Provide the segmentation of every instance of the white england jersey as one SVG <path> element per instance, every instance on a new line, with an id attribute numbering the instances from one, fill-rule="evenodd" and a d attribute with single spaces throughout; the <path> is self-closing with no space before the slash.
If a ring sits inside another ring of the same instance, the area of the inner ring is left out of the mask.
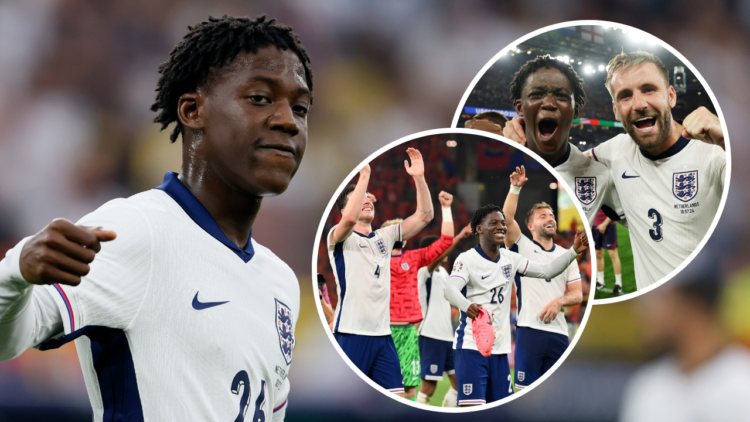
<path id="1" fill-rule="evenodd" d="M 459 255 L 455 260 L 453 270 L 450 277 L 462 280 L 465 285 L 461 292 L 471 303 L 475 303 L 489 309 L 493 312 L 493 322 L 495 333 L 492 354 L 511 354 L 510 307 L 510 303 L 512 288 L 511 284 L 517 271 L 524 274 L 530 262 L 518 254 L 503 248 L 499 250 L 498 262 L 491 260 L 484 252 L 478 244 L 476 247 Z M 454 349 L 467 349 L 478 350 L 473 335 L 471 319 L 462 311 L 460 317 L 460 322 L 454 337 Z"/>
<path id="2" fill-rule="evenodd" d="M 567 144 L 568 151 L 564 157 L 552 165 L 560 174 L 564 180 L 574 191 L 568 193 L 574 198 L 578 200 L 587 217 L 589 226 L 591 226 L 599 209 L 603 209 L 606 215 L 614 220 L 626 218 L 611 176 L 607 167 L 588 158 L 576 147 Z"/>
<path id="3" fill-rule="evenodd" d="M 609 168 L 629 222 L 629 232 L 632 245 L 637 288 L 642 289 L 661 279 L 681 264 L 695 249 L 706 234 L 719 208 L 724 182 L 726 159 L 725 152 L 719 147 L 696 140 L 681 138 L 660 156 L 654 157 L 638 147 L 627 134 L 622 134 L 592 149 L 592 157 Z"/>
<path id="4" fill-rule="evenodd" d="M 59 285 L 45 286 L 55 299 L 63 319 L 65 336 L 43 343 L 41 349 L 53 348 L 74 338 L 96 421 L 126 420 L 155 421 L 180 420 L 189 421 L 236 420 L 244 414 L 247 420 L 283 420 L 290 383 L 287 378 L 295 344 L 294 329 L 299 309 L 299 286 L 293 271 L 269 250 L 252 240 L 241 250 L 225 236 L 207 211 L 173 173 L 168 173 L 161 187 L 128 198 L 113 200 L 80 220 L 77 224 L 114 230 L 117 234 L 117 240 L 104 243 L 91 266 L 91 271 L 77 287 Z"/>
<path id="5" fill-rule="evenodd" d="M 451 310 L 451 305 L 445 297 L 445 289 L 447 285 L 449 274 L 442 266 L 438 266 L 431 274 L 426 267 L 419 268 L 418 277 L 419 298 L 422 311 L 423 320 L 420 324 L 419 329 L 419 335 L 443 341 L 453 341 L 454 331 L 452 323 Z"/>
<path id="6" fill-rule="evenodd" d="M 580 282 L 581 279 L 576 260 L 570 264 L 565 272 L 552 279 L 543 279 L 519 276 L 515 276 L 518 312 L 517 327 L 527 327 L 560 334 L 568 336 L 568 329 L 564 312 L 559 312 L 556 318 L 547 325 L 539 317 L 543 308 L 552 301 L 564 296 L 567 284 Z M 538 243 L 522 234 L 510 250 L 532 261 L 547 264 L 560 255 L 568 254 L 567 250 L 554 244 L 550 250 L 546 250 Z"/>
<path id="7" fill-rule="evenodd" d="M 345 240 L 336 244 L 328 244 L 329 257 L 337 283 L 338 303 L 333 326 L 334 332 L 374 336 L 390 335 L 390 260 L 394 243 L 401 240 L 401 223 L 376 230 L 365 236 L 355 231 Z M 330 237 L 336 225 L 328 232 L 327 241 L 330 242 Z"/>

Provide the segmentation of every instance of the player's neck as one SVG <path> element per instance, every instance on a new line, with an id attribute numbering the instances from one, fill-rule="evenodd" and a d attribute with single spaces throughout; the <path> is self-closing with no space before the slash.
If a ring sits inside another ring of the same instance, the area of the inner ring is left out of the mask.
<path id="1" fill-rule="evenodd" d="M 496 261 L 498 257 L 500 252 L 499 253 L 500 246 L 494 243 L 485 242 L 480 239 L 480 246 L 484 253 L 490 258 Z"/>
<path id="2" fill-rule="evenodd" d="M 373 232 L 371 224 L 362 222 L 363 221 L 357 221 L 357 222 L 352 230 L 363 235 L 368 236 Z"/>
<path id="3" fill-rule="evenodd" d="M 549 237 L 544 237 L 536 235 L 533 235 L 533 240 L 540 244 L 545 250 L 550 250 L 553 246 L 553 238 Z"/>
<path id="4" fill-rule="evenodd" d="M 190 191 L 206 209 L 222 231 L 233 243 L 242 248 L 246 246 L 249 239 L 253 224 L 261 205 L 262 198 L 248 195 L 233 188 L 222 182 L 220 178 L 215 176 L 204 168 L 197 168 L 188 164 L 184 164 L 178 178 Z"/>
<path id="5" fill-rule="evenodd" d="M 650 155 L 656 157 L 660 155 L 666 151 L 676 143 L 680 138 L 682 134 L 683 128 L 680 124 L 672 120 L 669 137 L 661 144 L 653 148 L 645 149 Z"/>
<path id="6" fill-rule="evenodd" d="M 535 153 L 541 157 L 549 164 L 555 164 L 567 154 L 568 150 L 568 142 L 563 142 L 558 150 L 554 152 L 550 153 L 542 151 L 535 142 L 529 142 L 527 146 Z M 564 139 L 568 139 L 567 134 L 564 138 Z"/>

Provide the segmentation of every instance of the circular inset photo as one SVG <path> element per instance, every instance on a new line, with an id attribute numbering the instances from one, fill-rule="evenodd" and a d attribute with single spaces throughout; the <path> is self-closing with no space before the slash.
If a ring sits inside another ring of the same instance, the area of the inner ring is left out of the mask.
<path id="1" fill-rule="evenodd" d="M 502 135 L 523 145 L 554 168 L 575 192 L 573 196 L 582 207 L 594 235 L 591 243 L 596 253 L 595 303 L 616 302 L 648 291 L 673 277 L 698 254 L 717 224 L 727 196 L 730 170 L 729 142 L 725 123 L 715 98 L 698 71 L 680 54 L 664 42 L 635 28 L 610 22 L 586 21 L 564 23 L 545 28 L 528 35 L 502 50 L 482 69 L 466 92 L 454 119 L 453 126 L 478 129 Z"/>
<path id="2" fill-rule="evenodd" d="M 534 158 L 524 146 L 476 130 L 444 129 L 419 133 L 394 142 L 369 157 L 340 184 L 319 224 L 312 268 L 317 272 L 318 307 L 330 339 L 346 363 L 375 389 L 414 406 L 451 412 L 468 411 L 506 402 L 546 379 L 562 362 L 572 348 L 587 317 L 592 266 L 589 251 L 590 231 L 578 201 L 573 200 L 547 162 Z"/>

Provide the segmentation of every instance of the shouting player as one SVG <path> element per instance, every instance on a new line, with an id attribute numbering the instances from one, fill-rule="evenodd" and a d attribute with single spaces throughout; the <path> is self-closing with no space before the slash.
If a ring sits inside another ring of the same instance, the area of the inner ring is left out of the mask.
<path id="1" fill-rule="evenodd" d="M 511 96 L 516 111 L 520 117 L 515 117 L 504 126 L 504 136 L 526 146 L 555 168 L 566 182 L 574 191 L 587 217 L 590 226 L 593 222 L 597 211 L 601 208 L 615 221 L 624 217 L 612 180 L 606 167 L 590 160 L 579 149 L 568 142 L 570 130 L 574 119 L 578 118 L 579 111 L 587 101 L 582 81 L 571 65 L 546 55 L 529 61 L 516 73 L 510 86 Z"/>
<path id="2" fill-rule="evenodd" d="M 702 107 L 692 113 L 680 124 L 673 120 L 671 109 L 676 105 L 676 92 L 669 82 L 668 70 L 658 57 L 646 52 L 621 53 L 610 61 L 606 82 L 606 86 L 612 97 L 614 114 L 627 132 L 601 144 L 591 150 L 591 157 L 608 167 L 628 218 L 633 252 L 636 284 L 640 290 L 661 279 L 678 267 L 695 249 L 704 237 L 717 213 L 723 191 L 726 161 L 723 132 L 718 118 Z"/>
<path id="3" fill-rule="evenodd" d="M 424 177 L 424 165 L 422 157 L 418 150 L 409 147 L 407 151 L 412 165 L 405 161 L 406 172 L 414 178 L 417 192 L 417 211 L 401 223 L 373 231 L 371 224 L 375 215 L 375 207 L 367 191 L 370 175 L 370 168 L 367 164 L 360 172 L 358 184 L 346 186 L 335 202 L 341 216 L 340 222 L 330 230 L 327 238 L 330 261 L 337 281 L 338 304 L 333 325 L 334 335 L 340 347 L 358 369 L 387 391 L 403 396 L 404 390 L 401 367 L 390 329 L 390 314 L 389 310 L 391 282 L 391 253 L 396 242 L 402 242 L 411 238 L 424 228 L 433 218 L 433 210 L 428 187 Z"/>
<path id="4" fill-rule="evenodd" d="M 423 318 L 420 304 L 417 274 L 418 270 L 427 265 L 441 255 L 453 244 L 454 227 L 451 210 L 453 196 L 441 190 L 439 197 L 442 213 L 441 237 L 435 242 L 426 247 L 412 250 L 404 250 L 405 242 L 396 242 L 391 255 L 391 286 L 390 309 L 391 332 L 400 361 L 406 398 L 412 401 L 416 401 L 415 389 L 420 383 L 420 353 L 419 342 L 415 323 L 419 323 Z M 382 226 L 382 228 L 402 223 L 402 219 L 388 220 Z"/>
<path id="5" fill-rule="evenodd" d="M 442 254 L 426 266 L 419 269 L 418 275 L 419 289 L 419 298 L 423 316 L 423 320 L 419 327 L 419 345 L 421 368 L 421 385 L 416 402 L 428 405 L 435 391 L 437 382 L 443 379 L 443 373 L 448 375 L 451 386 L 449 390 L 445 395 L 442 402 L 442 407 L 455 407 L 457 398 L 457 386 L 455 376 L 454 361 L 452 344 L 454 332 L 452 320 L 452 308 L 450 304 L 445 298 L 444 293 L 448 280 L 449 275 L 445 267 L 448 263 L 448 258 L 460 241 L 471 235 L 471 225 L 467 225 L 454 239 L 450 247 Z M 433 244 L 439 239 L 435 236 L 427 236 L 422 240 L 420 247 L 425 248 Z"/>
<path id="6" fill-rule="evenodd" d="M 312 74 L 307 53 L 291 29 L 263 16 L 256 19 L 224 17 L 194 25 L 161 66 L 154 111 L 160 112 L 155 120 L 164 128 L 173 123 L 172 142 L 182 136 L 183 163 L 180 174 L 167 173 L 161 186 L 125 199 L 113 200 L 74 224 L 57 219 L 34 236 L 22 240 L 0 264 L 0 356 L 7 361 L 30 347 L 51 348 L 75 340 L 95 420 L 244 420 L 283 420 L 289 388 L 287 377 L 295 345 L 294 328 L 299 308 L 299 288 L 295 275 L 285 263 L 250 237 L 263 197 L 284 193 L 299 166 L 307 144 L 307 114 L 312 102 Z"/>
<path id="7" fill-rule="evenodd" d="M 561 308 L 578 304 L 582 301 L 581 277 L 575 261 L 568 266 L 566 271 L 556 277 L 546 279 L 544 284 L 533 278 L 515 276 L 518 311 L 515 356 L 515 388 L 523 389 L 536 381 L 553 366 L 566 350 L 569 344 L 567 321 Z M 521 188 L 526 183 L 525 169 L 522 167 L 511 174 L 511 188 L 502 209 L 508 220 L 508 231 L 504 242 L 511 251 L 519 253 L 524 258 L 546 263 L 568 252 L 552 242 L 558 229 L 552 207 L 544 202 L 535 204 L 527 213 L 525 223 L 532 235 L 532 239 L 527 238 L 521 231 L 519 224 L 514 220 Z"/>
<path id="8" fill-rule="evenodd" d="M 477 209 L 471 220 L 472 231 L 479 236 L 479 245 L 457 256 L 444 296 L 461 311 L 460 324 L 456 331 L 454 341 L 456 378 L 458 386 L 458 406 L 478 405 L 502 399 L 513 393 L 513 384 L 510 373 L 508 355 L 511 351 L 510 302 L 506 297 L 511 291 L 511 283 L 516 274 L 540 279 L 540 284 L 563 273 L 582 251 L 588 248 L 588 240 L 585 233 L 580 231 L 576 234 L 574 246 L 550 262 L 544 264 L 528 260 L 517 253 L 504 249 L 507 230 L 506 220 L 501 208 L 495 205 L 487 205 Z M 483 357 L 478 350 L 471 322 L 467 322 L 467 317 L 473 320 L 479 315 L 480 308 L 487 308 L 492 311 L 495 336 L 490 357 Z"/>

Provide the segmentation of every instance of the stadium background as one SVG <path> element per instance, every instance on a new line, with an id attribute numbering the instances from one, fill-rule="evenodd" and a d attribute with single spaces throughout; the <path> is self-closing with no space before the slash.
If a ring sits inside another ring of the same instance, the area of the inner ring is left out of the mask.
<path id="1" fill-rule="evenodd" d="M 558 223 L 558 233 L 553 241 L 564 247 L 572 247 L 576 229 L 581 227 L 582 221 L 570 197 L 547 169 L 525 153 L 502 142 L 467 134 L 444 134 L 420 138 L 395 146 L 370 162 L 372 172 L 367 191 L 376 198 L 373 228 L 378 230 L 386 220 L 411 216 L 416 211 L 416 191 L 413 180 L 404 169 L 407 147 L 417 148 L 422 154 L 425 162 L 425 176 L 435 211 L 440 209 L 438 195 L 441 190 L 454 195 L 452 207 L 455 234 L 470 223 L 473 212 L 481 206 L 492 203 L 502 207 L 510 186 L 509 176 L 516 167 L 524 166 L 529 180 L 524 185 L 515 217 L 525 235 L 531 239 L 531 234 L 523 221 L 528 210 L 536 203 L 544 201 L 552 206 Z M 317 271 L 325 275 L 332 307 L 337 307 L 336 285 L 327 248 L 327 235 L 341 217 L 335 205 L 328 211 L 318 248 Z M 564 309 L 572 340 L 586 309 L 591 275 L 590 254 L 586 251 L 578 261 L 583 283 L 584 300 L 582 304 Z M 435 218 L 416 236 L 407 242 L 405 249 L 417 249 L 423 237 L 440 234 L 442 219 L 438 210 Z M 472 248 L 479 242 L 475 235 L 461 241 L 449 258 L 448 271 L 459 254 Z M 432 404 L 439 406 L 449 385 L 445 376 L 433 397 Z M 515 339 L 515 324 L 517 316 L 517 301 L 514 285 L 511 300 L 512 339 Z M 355 176 L 349 183 L 355 184 L 359 176 Z M 513 368 L 513 354 L 509 360 Z"/>
<path id="2" fill-rule="evenodd" d="M 670 82 L 677 92 L 677 101 L 672 113 L 674 119 L 680 122 L 690 113 L 702 105 L 715 114 L 716 110 L 705 89 L 690 69 L 670 51 L 655 42 L 653 37 L 640 31 L 601 25 L 581 25 L 548 31 L 515 45 L 489 68 L 473 88 L 462 108 L 457 127 L 463 127 L 466 121 L 476 114 L 489 110 L 499 111 L 509 119 L 518 116 L 510 96 L 510 86 L 516 72 L 528 61 L 543 55 L 550 55 L 565 63 L 569 63 L 584 81 L 586 101 L 571 129 L 569 142 L 582 151 L 589 150 L 621 133 L 625 133 L 621 123 L 615 120 L 611 97 L 605 85 L 609 61 L 622 51 L 628 52 L 638 50 L 650 52 L 660 58 L 668 70 Z M 622 266 L 623 294 L 636 291 L 632 254 L 628 230 L 618 224 L 618 252 Z M 605 289 L 595 291 L 598 299 L 611 297 L 615 279 L 609 254 L 605 252 Z"/>
<path id="3" fill-rule="evenodd" d="M 157 66 L 191 25 L 211 14 L 256 15 L 264 11 L 295 27 L 310 52 L 316 76 L 316 101 L 310 116 L 309 149 L 297 176 L 284 196 L 265 199 L 254 233 L 258 240 L 284 257 L 300 277 L 303 296 L 292 382 L 288 420 L 382 420 L 388 418 L 435 421 L 458 419 L 408 408 L 374 391 L 341 362 L 317 320 L 309 275 L 315 231 L 328 199 L 350 170 L 380 146 L 417 131 L 449 126 L 460 99 L 477 72 L 501 49 L 527 33 L 558 22 L 577 19 L 604 19 L 634 26 L 655 35 L 676 48 L 701 72 L 719 101 L 728 125 L 735 163 L 750 157 L 750 146 L 743 135 L 750 132 L 750 121 L 745 115 L 750 106 L 750 3 L 737 1 L 655 0 L 598 2 L 590 0 L 547 2 L 532 0 L 443 2 L 386 0 L 377 2 L 276 0 L 255 0 L 251 7 L 242 1 L 146 0 L 0 0 L 0 185 L 0 242 L 6 250 L 24 236 L 34 233 L 56 216 L 76 220 L 109 199 L 157 186 L 166 170 L 179 169 L 180 145 L 169 145 L 167 133 L 158 133 L 148 108 L 154 97 Z M 651 345 L 643 339 L 639 308 L 641 298 L 618 304 L 595 306 L 579 345 L 553 377 L 529 394 L 509 404 L 476 416 L 511 421 L 611 421 L 617 418 L 623 387 L 632 373 L 651 357 Z M 0 420 L 90 420 L 90 409 L 75 351 L 71 347 L 55 352 L 28 351 L 18 359 L 0 364 Z M 749 256 L 744 244 L 750 230 L 744 211 L 748 204 L 750 166 L 734 167 L 729 199 L 720 223 L 703 253 L 735 275 L 727 280 L 727 318 L 739 340 L 750 346 L 750 275 L 744 272 Z"/>

